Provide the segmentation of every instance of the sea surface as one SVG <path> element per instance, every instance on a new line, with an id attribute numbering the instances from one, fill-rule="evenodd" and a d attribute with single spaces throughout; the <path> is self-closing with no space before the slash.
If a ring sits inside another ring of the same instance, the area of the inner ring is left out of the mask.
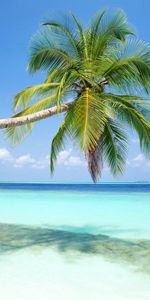
<path id="1" fill-rule="evenodd" d="M 110 300 L 150 300 L 150 183 L 90 184 L 35 184 L 0 183 L 0 299 L 5 300 Z"/>

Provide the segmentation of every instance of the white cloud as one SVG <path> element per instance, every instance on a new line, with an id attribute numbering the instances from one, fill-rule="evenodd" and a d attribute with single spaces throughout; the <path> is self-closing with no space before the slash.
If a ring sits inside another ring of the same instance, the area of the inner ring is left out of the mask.
<path id="1" fill-rule="evenodd" d="M 50 155 L 45 156 L 45 158 L 37 160 L 36 159 L 32 165 L 32 168 L 37 169 L 44 169 L 48 167 L 49 165 L 49 159 L 50 161 L 49 156 Z"/>
<path id="2" fill-rule="evenodd" d="M 71 147 L 68 151 L 66 150 L 60 151 L 57 158 L 57 164 L 64 164 L 65 162 L 69 157 L 72 151 Z"/>
<path id="3" fill-rule="evenodd" d="M 35 159 L 34 159 L 29 155 L 31 154 L 26 154 L 24 155 L 17 157 L 19 158 L 14 159 L 14 167 L 17 168 L 21 168 L 27 165 L 32 166 L 33 163 L 35 163 Z"/>
<path id="4" fill-rule="evenodd" d="M 37 159 L 33 158 L 30 154 L 26 154 L 16 157 L 11 154 L 6 148 L 0 148 L 0 163 L 2 164 L 6 164 L 7 162 L 11 163 L 12 166 L 16 168 L 22 168 L 26 166 L 31 168 L 38 169 L 43 169 L 48 167 L 49 165 L 49 155 L 47 155 L 43 158 Z"/>
<path id="5" fill-rule="evenodd" d="M 25 155 L 20 156 L 15 160 L 15 164 L 21 166 L 23 166 L 27 164 L 31 164 L 35 162 L 35 158 L 34 160 L 30 155 L 31 154 L 27 154 Z"/>
<path id="6" fill-rule="evenodd" d="M 5 165 L 8 161 L 13 167 L 18 168 L 22 168 L 26 167 L 40 170 L 49 168 L 49 155 L 47 155 L 38 159 L 33 157 L 29 154 L 28 153 L 17 157 L 13 156 L 6 148 L 0 148 L 0 163 Z M 59 152 L 57 160 L 57 165 L 61 166 L 70 167 L 82 167 L 87 166 L 87 163 L 84 158 L 83 158 L 79 155 L 74 155 L 72 147 L 67 150 L 64 150 Z M 141 167 L 146 168 L 146 169 L 150 167 L 150 162 L 147 161 L 143 154 L 140 153 L 134 157 L 130 159 L 127 159 L 126 163 L 132 168 L 137 168 Z M 106 166 L 105 165 L 104 170 L 104 171 L 108 171 L 108 167 Z"/>
<path id="7" fill-rule="evenodd" d="M 135 168 L 139 167 L 143 166 L 142 167 L 147 165 L 147 163 L 146 159 L 144 155 L 140 153 L 139 155 L 138 153 L 138 155 L 131 159 L 127 159 L 127 165 L 130 165 L 130 167 Z"/>
<path id="8" fill-rule="evenodd" d="M 43 158 L 37 159 L 33 158 L 30 154 L 26 154 L 24 155 L 17 157 L 19 158 L 14 159 L 14 167 L 19 168 L 26 167 L 24 166 L 29 166 L 30 168 L 39 169 L 44 169 L 48 167 L 49 167 L 49 155 L 47 155 Z M 72 166 L 76 167 L 77 166 L 85 166 L 86 164 L 85 160 L 81 159 L 81 157 L 80 156 L 72 155 L 72 150 L 71 148 L 68 150 L 64 150 L 59 152 L 57 160 L 57 164 L 60 165 L 71 167 Z"/>
<path id="9" fill-rule="evenodd" d="M 68 158 L 64 163 L 64 165 L 69 166 L 85 166 L 86 164 L 87 163 L 78 156 L 71 156 L 69 157 Z"/>
<path id="10" fill-rule="evenodd" d="M 1 159 L 4 163 L 4 161 L 7 161 L 10 160 L 8 161 L 12 160 L 12 157 L 10 153 L 7 149 L 3 148 L 0 148 L 0 161 Z"/>
<path id="11" fill-rule="evenodd" d="M 49 163 L 49 157 L 48 155 L 43 158 L 39 159 L 32 158 L 30 154 L 26 154 L 26 155 L 19 156 L 16 160 L 15 158 L 14 165 L 14 167 L 19 168 L 21 168 L 25 166 L 28 166 L 35 169 L 44 169 L 48 167 Z"/>
<path id="12" fill-rule="evenodd" d="M 78 155 L 77 157 L 77 155 L 73 155 L 72 153 L 72 149 L 71 148 L 68 150 L 64 150 L 59 152 L 57 160 L 57 164 L 60 165 L 68 166 L 68 167 L 72 166 L 76 167 L 77 166 L 85 166 L 86 164 L 85 160 L 81 159 L 82 158 Z"/>
<path id="13" fill-rule="evenodd" d="M 136 156 L 136 157 L 132 160 L 136 162 L 140 162 L 144 161 L 145 158 L 143 154 L 140 154 Z"/>
<path id="14" fill-rule="evenodd" d="M 143 154 L 140 154 L 138 155 L 134 158 L 133 159 L 131 162 L 131 166 L 134 167 L 138 167 L 143 166 L 143 165 L 145 162 L 145 158 Z"/>

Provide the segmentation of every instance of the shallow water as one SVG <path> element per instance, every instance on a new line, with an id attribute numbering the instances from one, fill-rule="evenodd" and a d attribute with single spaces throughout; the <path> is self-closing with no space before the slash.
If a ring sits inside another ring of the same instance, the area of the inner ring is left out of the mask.
<path id="1" fill-rule="evenodd" d="M 44 295 L 45 300 L 53 299 L 78 300 L 82 299 L 95 300 L 101 299 L 106 300 L 150 300 L 150 188 L 149 184 L 132 184 L 95 185 L 60 185 L 24 185 L 0 184 L 0 191 L 0 299 L 7 300 L 33 299 L 42 300 Z"/>

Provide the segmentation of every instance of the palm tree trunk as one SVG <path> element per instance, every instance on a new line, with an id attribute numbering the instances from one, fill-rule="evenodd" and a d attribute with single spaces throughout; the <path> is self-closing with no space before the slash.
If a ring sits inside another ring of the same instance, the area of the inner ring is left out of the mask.
<path id="1" fill-rule="evenodd" d="M 44 119 L 45 119 L 56 114 L 67 111 L 71 106 L 72 106 L 73 102 L 68 102 L 70 103 L 63 104 L 61 107 L 60 111 L 59 112 L 57 106 L 55 106 L 51 108 L 39 111 L 40 112 L 33 113 L 25 116 L 17 117 L 13 117 L 5 119 L 0 119 L 0 128 L 3 129 L 1 128 L 15 127 L 27 124 Z"/>

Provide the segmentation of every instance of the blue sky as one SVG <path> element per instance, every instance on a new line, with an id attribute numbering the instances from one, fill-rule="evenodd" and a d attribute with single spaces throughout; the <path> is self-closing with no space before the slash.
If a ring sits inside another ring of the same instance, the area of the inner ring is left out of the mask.
<path id="1" fill-rule="evenodd" d="M 15 0 L 11 1 L 6 0 L 1 3 L 0 18 L 0 36 L 1 40 L 0 55 L 0 118 L 9 117 L 12 112 L 12 104 L 13 96 L 19 91 L 27 86 L 33 85 L 41 81 L 41 75 L 32 76 L 26 72 L 28 47 L 31 36 L 39 29 L 42 20 L 53 13 L 57 16 L 61 12 L 67 13 L 71 11 L 79 17 L 85 26 L 88 22 L 90 16 L 95 14 L 100 8 L 121 8 L 125 10 L 129 20 L 135 27 L 139 37 L 150 43 L 150 23 L 149 18 L 150 4 L 150 0 L 116 0 L 73 0 L 69 1 L 65 0 L 57 0 L 53 1 L 43 0 Z M 57 116 L 38 123 L 33 132 L 22 144 L 14 148 L 10 144 L 5 138 L 2 130 L 0 133 L 0 181 L 35 181 L 76 182 L 91 181 L 86 166 L 84 159 L 77 150 L 72 147 L 72 145 L 67 145 L 66 150 L 60 153 L 55 174 L 51 179 L 49 171 L 49 152 L 51 140 L 57 129 L 62 118 Z M 150 180 L 150 164 L 140 152 L 137 137 L 133 135 L 129 147 L 129 152 L 125 172 L 123 176 L 114 179 L 110 174 L 106 166 L 103 173 L 102 181 L 129 181 Z"/>

